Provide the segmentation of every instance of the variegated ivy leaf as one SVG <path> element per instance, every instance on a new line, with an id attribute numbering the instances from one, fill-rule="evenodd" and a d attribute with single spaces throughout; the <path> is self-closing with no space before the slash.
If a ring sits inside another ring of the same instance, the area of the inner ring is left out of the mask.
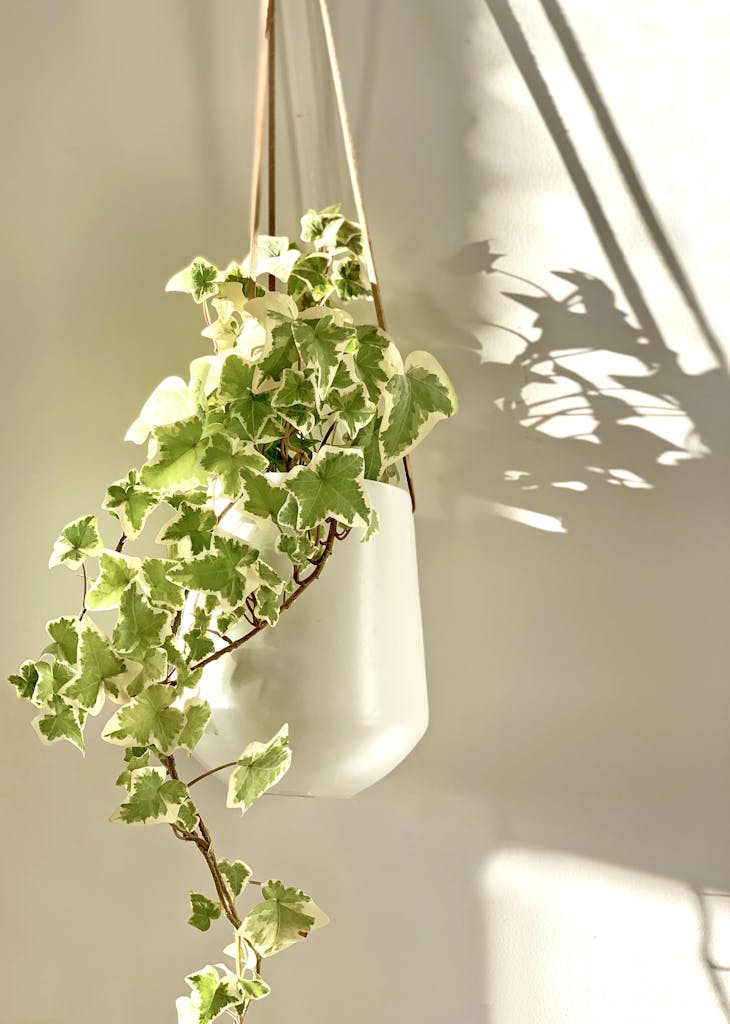
<path id="1" fill-rule="evenodd" d="M 187 490 L 207 484 L 211 474 L 202 467 L 200 460 L 207 442 L 204 438 L 203 421 L 194 416 L 169 425 L 155 428 L 154 435 L 158 445 L 157 453 L 141 470 L 141 481 L 143 485 L 158 490 Z"/>
<path id="2" fill-rule="evenodd" d="M 159 500 L 155 493 L 141 486 L 137 470 L 132 470 L 127 477 L 116 482 L 108 488 L 102 507 L 117 517 L 127 538 L 134 540 L 139 536 L 151 511 L 155 508 Z"/>
<path id="3" fill-rule="evenodd" d="M 319 548 L 305 535 L 292 535 L 281 533 L 277 539 L 275 545 L 276 549 L 287 556 L 294 565 L 303 566 L 314 560 L 318 554 Z"/>
<path id="4" fill-rule="evenodd" d="M 49 568 L 62 564 L 74 570 L 79 568 L 86 559 L 97 555 L 103 550 L 104 545 L 99 532 L 96 516 L 88 515 L 73 521 L 66 525 L 55 542 L 49 562 Z"/>
<path id="5" fill-rule="evenodd" d="M 256 277 L 265 274 L 270 274 L 286 284 L 293 267 L 300 255 L 299 250 L 294 247 L 290 247 L 289 239 L 285 236 L 276 236 L 260 235 L 258 239 L 255 268 L 252 269 Z M 251 273 L 250 260 L 250 255 L 243 261 L 242 268 L 246 274 Z"/>
<path id="6" fill-rule="evenodd" d="M 301 319 L 293 322 L 292 331 L 298 352 L 303 365 L 314 370 L 317 389 L 320 395 L 326 394 L 332 384 L 339 362 L 349 343 L 356 336 L 352 325 L 336 324 L 333 314 L 329 313 L 316 319 Z"/>
<path id="7" fill-rule="evenodd" d="M 127 671 L 125 675 L 110 681 L 106 686 L 106 691 L 112 700 L 121 703 L 139 695 L 150 684 L 165 681 L 168 673 L 168 661 L 167 652 L 164 647 L 150 647 L 142 645 L 127 657 Z"/>
<path id="8" fill-rule="evenodd" d="M 87 618 L 81 624 L 78 661 L 78 670 L 73 680 L 65 690 L 63 696 L 70 703 L 92 714 L 98 713 L 103 703 L 105 686 L 114 687 L 115 681 L 125 669 L 125 663 L 112 648 L 106 636 Z"/>
<path id="9" fill-rule="evenodd" d="M 190 925 L 204 932 L 209 930 L 211 922 L 220 918 L 222 910 L 221 904 L 212 900 L 200 893 L 192 892 L 190 898 L 192 913 L 188 921 Z"/>
<path id="10" fill-rule="evenodd" d="M 360 260 L 356 257 L 352 257 L 336 262 L 332 278 L 332 282 L 339 297 L 342 301 L 347 301 L 368 296 L 371 292 L 370 282 L 364 267 Z"/>
<path id="11" fill-rule="evenodd" d="M 165 754 L 170 754 L 175 749 L 186 722 L 185 714 L 177 708 L 171 706 L 178 698 L 174 687 L 159 682 L 149 686 L 130 702 L 119 709 L 107 723 L 102 732 L 102 738 L 111 743 L 126 746 L 145 746 L 154 745 Z"/>
<path id="12" fill-rule="evenodd" d="M 301 218 L 301 237 L 303 241 L 312 242 L 318 248 L 335 248 L 340 247 L 349 248 L 353 253 L 358 254 L 362 252 L 362 242 L 360 226 L 346 219 L 341 212 L 341 204 L 333 204 L 320 211 L 310 210 Z"/>
<path id="13" fill-rule="evenodd" d="M 188 799 L 181 805 L 176 823 L 176 826 L 191 834 L 197 828 L 200 819 L 196 808 L 192 801 Z"/>
<path id="14" fill-rule="evenodd" d="M 218 399 L 222 402 L 229 402 L 242 397 L 252 390 L 255 365 L 246 361 L 239 355 L 234 352 L 228 355 L 223 363 L 220 382 L 218 388 Z"/>
<path id="15" fill-rule="evenodd" d="M 177 742 L 178 746 L 183 748 L 192 753 L 200 740 L 211 716 L 211 709 L 209 704 L 201 698 L 194 697 L 188 700 L 183 707 L 185 721 Z"/>
<path id="16" fill-rule="evenodd" d="M 166 611 L 154 610 L 137 585 L 133 585 L 122 594 L 119 615 L 113 633 L 113 643 L 116 650 L 123 654 L 129 654 L 140 648 L 160 647 L 164 636 L 169 629 L 170 617 Z"/>
<path id="17" fill-rule="evenodd" d="M 230 403 L 229 410 L 239 422 L 238 426 L 234 419 L 230 425 L 234 433 L 242 439 L 258 444 L 280 439 L 283 432 L 283 424 L 280 417 L 272 407 L 270 395 L 266 393 L 247 392 L 242 397 Z"/>
<path id="18" fill-rule="evenodd" d="M 171 635 L 166 638 L 164 645 L 169 661 L 174 670 L 175 689 L 181 694 L 185 689 L 195 687 L 199 683 L 202 673 L 201 669 L 191 671 L 188 661 L 175 645 L 175 638 Z"/>
<path id="19" fill-rule="evenodd" d="M 292 369 L 286 369 L 282 376 L 281 385 L 273 394 L 271 398 L 271 405 L 280 412 L 282 417 L 302 432 L 310 434 L 316 421 L 317 411 L 317 399 L 313 382 L 308 373 Z"/>
<path id="20" fill-rule="evenodd" d="M 210 548 L 213 538 L 213 531 L 217 522 L 215 512 L 209 508 L 182 502 L 179 507 L 177 515 L 164 526 L 157 537 L 157 543 L 173 544 L 178 546 L 180 555 L 196 555 Z"/>
<path id="21" fill-rule="evenodd" d="M 316 252 L 301 255 L 293 266 L 287 284 L 288 293 L 296 298 L 304 295 L 311 296 L 311 300 L 316 303 L 322 302 L 332 290 L 332 282 L 329 275 L 330 269 L 330 258 L 323 253 Z"/>
<path id="22" fill-rule="evenodd" d="M 262 956 L 271 956 L 309 935 L 311 931 L 328 923 L 328 918 L 308 895 L 296 888 L 284 886 L 280 880 L 269 880 L 262 888 L 263 900 L 247 914 L 239 930 L 240 935 Z"/>
<path id="23" fill-rule="evenodd" d="M 65 702 L 62 698 L 57 696 L 52 698 L 47 712 L 36 717 L 32 723 L 43 743 L 50 744 L 64 739 L 70 742 L 83 753 L 84 749 L 83 729 L 86 713 L 81 709 Z"/>
<path id="24" fill-rule="evenodd" d="M 353 438 L 359 430 L 372 420 L 376 411 L 376 406 L 369 400 L 367 392 L 363 384 L 359 383 L 345 390 L 339 390 L 331 389 L 326 400 L 328 410 L 336 415 L 337 419 L 345 425 L 349 437 Z"/>
<path id="25" fill-rule="evenodd" d="M 387 384 L 385 394 L 385 410 L 383 419 L 381 439 L 385 465 L 403 457 L 425 437 L 439 420 L 451 416 L 457 411 L 458 405 L 454 390 L 446 374 L 436 359 L 427 352 L 413 352 L 406 358 L 404 372 L 392 376 Z"/>
<path id="26" fill-rule="evenodd" d="M 380 441 L 382 417 L 376 416 L 358 432 L 354 439 L 354 445 L 362 451 L 364 459 L 364 474 L 366 479 L 379 480 L 381 476 L 383 467 L 383 460 L 382 445 Z"/>
<path id="27" fill-rule="evenodd" d="M 158 427 L 165 426 L 193 416 L 197 408 L 197 401 L 187 383 L 181 377 L 171 376 L 163 380 L 155 389 L 145 403 L 138 417 L 129 428 L 124 439 L 141 445 L 146 441 L 151 431 Z"/>
<path id="28" fill-rule="evenodd" d="M 186 977 L 186 981 L 192 990 L 191 997 L 179 997 L 176 1001 L 178 1024 L 209 1024 L 218 1019 L 227 1008 L 243 1004 L 244 1000 L 235 975 L 227 971 L 221 976 L 216 968 L 210 965 L 197 972 Z"/>
<path id="29" fill-rule="evenodd" d="M 31 699 L 33 704 L 40 707 L 50 704 L 54 697 L 59 696 L 73 676 L 73 669 L 63 662 L 54 662 L 50 664 L 44 661 L 40 661 L 35 664 L 38 672 L 38 681 Z M 62 695 L 64 700 L 68 698 L 65 691 Z"/>
<path id="30" fill-rule="evenodd" d="M 209 634 L 211 615 L 204 607 L 195 607 L 193 615 L 193 624 L 183 636 L 184 641 L 188 648 L 190 661 L 195 662 L 201 661 L 215 650 L 215 646 Z"/>
<path id="31" fill-rule="evenodd" d="M 125 590 L 130 586 L 139 575 L 141 564 L 140 560 L 114 551 L 104 550 L 99 557 L 100 574 L 86 595 L 86 605 L 88 609 L 93 610 L 109 609 L 117 607 Z"/>
<path id="32" fill-rule="evenodd" d="M 227 798 L 227 806 L 230 808 L 239 807 L 243 814 L 261 796 L 281 779 L 289 768 L 291 761 L 291 753 L 288 737 L 288 726 L 284 725 L 280 731 L 267 743 L 252 742 L 246 747 L 229 779 Z"/>
<path id="33" fill-rule="evenodd" d="M 275 626 L 278 621 L 280 613 L 280 603 L 279 594 L 274 590 L 267 586 L 261 586 L 255 591 L 256 603 L 256 616 L 271 626 Z"/>
<path id="34" fill-rule="evenodd" d="M 242 488 L 241 474 L 245 470 L 263 472 L 267 466 L 267 461 L 252 445 L 233 441 L 223 434 L 217 434 L 210 438 L 209 445 L 201 459 L 202 465 L 221 481 L 223 495 L 229 498 L 237 498 Z"/>
<path id="35" fill-rule="evenodd" d="M 243 477 L 244 492 L 241 500 L 241 504 L 246 513 L 258 519 L 276 521 L 280 510 L 287 496 L 287 492 L 282 485 L 271 483 L 264 474 L 244 472 Z"/>
<path id="36" fill-rule="evenodd" d="M 218 861 L 218 867 L 221 874 L 226 881 L 235 897 L 239 896 L 245 887 L 252 874 L 251 868 L 247 864 L 240 860 L 231 861 L 224 859 Z"/>
<path id="37" fill-rule="evenodd" d="M 201 303 L 217 293 L 217 280 L 220 273 L 218 269 L 202 257 L 196 257 L 191 264 L 173 276 L 168 282 L 165 289 L 168 292 L 179 292 L 190 294 L 196 303 Z"/>
<path id="38" fill-rule="evenodd" d="M 187 786 L 182 782 L 168 778 L 165 769 L 161 767 L 143 767 L 130 772 L 129 796 L 111 816 L 110 821 L 129 824 L 166 823 L 170 824 L 176 822 L 181 808 L 188 798 Z"/>
<path id="39" fill-rule="evenodd" d="M 370 519 L 370 508 L 363 488 L 364 466 L 362 453 L 357 449 L 341 449 L 325 446 L 314 456 L 309 466 L 296 468 L 289 474 L 288 489 L 294 494 L 297 504 L 297 529 L 302 532 L 312 529 L 327 519 L 332 518 L 348 526 L 368 526 Z"/>
<path id="40" fill-rule="evenodd" d="M 231 537 L 215 536 L 213 549 L 179 565 L 172 574 L 173 578 L 187 589 L 217 595 L 224 607 L 233 607 L 241 603 L 254 588 L 258 582 L 258 578 L 252 568 L 258 557 L 258 550 Z"/>
<path id="41" fill-rule="evenodd" d="M 373 325 L 357 325 L 357 344 L 353 356 L 357 373 L 367 389 L 370 399 L 377 405 L 385 384 L 395 374 L 403 371 L 403 363 L 397 348 L 386 334 Z"/>
<path id="42" fill-rule="evenodd" d="M 149 767 L 150 750 L 144 747 L 128 747 L 124 751 L 125 768 L 115 781 L 116 785 L 130 790 L 132 779 L 132 772 L 141 768 Z"/>
<path id="43" fill-rule="evenodd" d="M 169 578 L 170 571 L 178 564 L 175 560 L 169 559 L 147 558 L 141 563 L 141 584 L 145 591 L 151 604 L 164 608 L 170 611 L 176 611 L 182 608 L 185 600 L 184 592 L 180 586 Z"/>
<path id="44" fill-rule="evenodd" d="M 298 352 L 294 341 L 293 328 L 296 321 L 284 319 L 272 328 L 271 335 L 271 343 L 264 357 L 258 365 L 255 380 L 262 385 L 261 389 L 269 382 L 279 382 L 285 370 L 296 365 L 298 358 Z"/>
<path id="45" fill-rule="evenodd" d="M 49 621 L 46 626 L 46 630 L 52 642 L 44 650 L 43 654 L 48 654 L 71 665 L 76 665 L 78 654 L 78 631 L 79 623 L 77 618 L 65 616 Z"/>
<path id="46" fill-rule="evenodd" d="M 24 700 L 31 701 L 40 677 L 38 663 L 27 659 L 20 667 L 17 673 L 11 674 L 8 681 L 15 688 L 18 698 Z"/>
<path id="47" fill-rule="evenodd" d="M 201 331 L 201 335 L 212 340 L 215 347 L 215 351 L 221 353 L 229 350 L 234 347 L 241 332 L 242 326 L 241 322 L 234 315 L 220 316 Z"/>

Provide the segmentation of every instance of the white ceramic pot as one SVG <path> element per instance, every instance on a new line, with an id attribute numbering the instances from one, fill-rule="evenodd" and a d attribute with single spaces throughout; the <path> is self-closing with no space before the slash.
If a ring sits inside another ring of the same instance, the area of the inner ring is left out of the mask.
<path id="1" fill-rule="evenodd" d="M 206 769 L 236 759 L 248 742 L 269 740 L 286 721 L 289 726 L 293 765 L 275 791 L 282 794 L 348 798 L 383 778 L 407 756 L 428 728 L 428 706 L 413 519 L 407 492 L 390 485 L 366 480 L 366 491 L 380 518 L 380 530 L 369 542 L 361 543 L 362 530 L 356 530 L 337 544 L 321 575 L 282 616 L 276 628 L 268 628 L 229 655 L 205 667 L 198 691 L 212 706 L 212 718 L 194 754 Z M 227 532 L 260 545 L 266 557 L 274 535 L 252 534 L 250 524 L 237 520 L 234 508 L 226 517 Z"/>

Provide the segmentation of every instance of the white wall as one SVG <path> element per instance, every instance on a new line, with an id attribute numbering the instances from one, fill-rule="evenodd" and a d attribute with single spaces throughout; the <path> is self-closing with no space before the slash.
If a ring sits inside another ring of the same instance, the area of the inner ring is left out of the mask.
<path id="1" fill-rule="evenodd" d="M 332 0 L 391 330 L 402 345 L 435 350 L 455 379 L 463 411 L 414 457 L 420 504 L 418 524 L 432 709 L 432 728 L 410 759 L 382 784 L 349 803 L 267 800 L 242 823 L 224 809 L 218 782 L 204 784 L 221 846 L 312 892 L 331 914 L 333 925 L 269 966 L 275 994 L 255 1015 L 267 1021 L 499 1024 L 722 1022 L 716 975 L 700 961 L 701 922 L 693 887 L 730 888 L 728 785 L 728 381 L 723 352 L 730 301 L 725 121 L 730 92 L 726 61 L 730 16 L 715 0 L 601 4 L 566 0 L 565 11 L 623 139 L 622 168 L 633 161 L 663 225 L 665 250 L 678 256 L 707 315 L 703 326 L 689 311 L 690 286 L 661 259 L 599 128 L 538 1 Z M 74 580 L 45 573 L 46 552 L 61 523 L 93 507 L 135 456 L 120 439 L 152 385 L 199 353 L 198 327 L 185 303 L 162 293 L 165 277 L 199 251 L 220 262 L 245 251 L 254 0 L 35 3 L 3 4 L 0 74 L 2 339 L 5 434 L 3 668 L 7 673 L 42 644 L 42 624 L 75 602 Z M 225 928 L 201 936 L 186 927 L 186 893 L 205 879 L 194 857 L 163 830 L 120 830 L 108 825 L 118 754 L 94 740 L 83 763 L 73 749 L 41 748 L 29 727 L 28 708 L 2 695 L 0 934 L 3 1020 L 11 1024 L 171 1022 L 184 974 L 218 955 Z M 286 75 L 282 75 L 281 224 L 303 207 L 347 196 L 313 0 L 283 1 Z M 730 959 L 721 899 L 713 899 L 706 938 L 715 956 Z M 573 270 L 598 278 L 572 313 L 561 304 L 571 285 L 551 272 Z M 547 288 L 544 331 L 534 329 L 534 310 L 502 293 L 539 294 Z M 512 330 L 541 345 L 542 364 L 515 363 L 524 347 Z M 503 253 L 497 267 L 536 282 L 534 289 L 496 271 L 489 253 Z M 650 336 L 643 347 L 616 307 Z"/>

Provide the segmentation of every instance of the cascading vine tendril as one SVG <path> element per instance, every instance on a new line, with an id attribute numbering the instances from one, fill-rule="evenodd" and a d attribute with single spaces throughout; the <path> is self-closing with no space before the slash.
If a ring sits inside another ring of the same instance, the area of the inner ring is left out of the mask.
<path id="1" fill-rule="evenodd" d="M 19 697 L 38 709 L 33 725 L 44 743 L 66 740 L 84 752 L 84 727 L 110 703 L 115 709 L 102 728 L 102 739 L 124 748 L 124 766 L 116 782 L 124 796 L 110 820 L 125 824 L 167 824 L 177 838 L 198 848 L 209 869 L 215 895 L 190 893 L 190 924 L 204 932 L 221 916 L 233 927 L 233 943 L 224 950 L 231 966 L 209 964 L 186 978 L 191 993 L 177 999 L 178 1024 L 209 1024 L 225 1013 L 241 1023 L 253 1001 L 269 994 L 261 963 L 328 921 L 308 895 L 275 879 L 258 884 L 244 860 L 219 859 L 190 787 L 210 772 L 186 783 L 179 776 L 176 754 L 192 754 L 208 723 L 211 707 L 195 692 L 205 666 L 278 622 L 279 617 L 318 578 L 339 542 L 357 528 L 366 542 L 379 527 L 363 486 L 364 479 L 394 482 L 400 462 L 440 420 L 456 413 L 456 397 L 446 374 L 433 356 L 416 350 L 404 359 L 388 334 L 369 323 L 357 323 L 347 304 L 372 297 L 363 265 L 360 229 L 334 206 L 301 217 L 301 246 L 280 235 L 259 237 L 255 281 L 250 280 L 248 259 L 220 270 L 200 256 L 168 282 L 167 290 L 188 293 L 205 311 L 204 335 L 214 351 L 191 362 L 189 378 L 168 377 L 154 390 L 126 437 L 147 449 L 147 460 L 108 488 L 101 508 L 122 526 L 115 546 L 106 546 L 96 514 L 86 514 L 63 527 L 49 561 L 82 574 L 82 609 L 47 623 L 49 642 L 39 659 L 26 661 L 10 679 Z M 247 746 L 231 768 L 226 805 L 244 813 L 286 773 L 292 757 L 285 723 L 276 737 Z M 233 508 L 242 519 L 275 528 L 277 569 L 266 562 L 257 547 L 225 532 L 225 518 Z M 157 518 L 158 557 L 133 556 L 128 549 Z M 237 903 L 260 886 L 260 899 L 242 916 Z M 258 282 L 271 274 L 282 290 L 266 291 Z M 114 623 L 104 630 L 93 616 L 112 612 Z M 233 640 L 227 632 L 243 623 L 243 636 Z"/>

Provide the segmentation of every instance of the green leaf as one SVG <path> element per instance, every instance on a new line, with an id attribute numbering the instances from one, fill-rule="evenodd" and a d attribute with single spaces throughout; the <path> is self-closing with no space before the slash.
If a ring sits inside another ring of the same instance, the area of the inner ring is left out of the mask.
<path id="1" fill-rule="evenodd" d="M 46 626 L 46 630 L 52 642 L 45 648 L 44 653 L 64 661 L 70 665 L 76 665 L 78 654 L 78 618 L 65 616 L 49 621 Z"/>
<path id="2" fill-rule="evenodd" d="M 256 973 L 253 978 L 243 978 L 239 980 L 239 984 L 245 995 L 248 999 L 259 999 L 269 995 L 271 990 L 267 982 Z"/>
<path id="3" fill-rule="evenodd" d="M 231 861 L 224 859 L 218 861 L 218 867 L 221 874 L 224 877 L 235 897 L 239 896 L 243 890 L 252 874 L 250 867 L 241 860 Z"/>
<path id="4" fill-rule="evenodd" d="M 324 395 L 331 386 L 340 360 L 348 345 L 355 335 L 352 325 L 344 326 L 337 325 L 331 313 L 315 319 L 303 319 L 293 322 L 292 331 L 300 358 L 304 366 L 315 371 L 316 384 L 320 394 Z"/>
<path id="5" fill-rule="evenodd" d="M 54 697 L 51 702 L 49 712 L 35 718 L 32 723 L 43 743 L 50 744 L 62 739 L 66 739 L 84 753 L 83 726 L 85 719 L 85 712 L 68 704 L 61 697 Z"/>
<path id="6" fill-rule="evenodd" d="M 170 618 L 167 612 L 154 610 L 139 588 L 135 584 L 124 592 L 120 601 L 119 616 L 113 632 L 113 644 L 117 651 L 129 654 L 139 648 L 157 647 L 161 645 L 164 635 L 169 628 Z"/>
<path id="7" fill-rule="evenodd" d="M 113 551 L 103 551 L 99 557 L 100 574 L 86 596 L 86 607 L 91 610 L 111 609 L 117 607 L 123 594 L 134 581 L 139 574 L 141 564 L 139 559 L 130 557 Z"/>
<path id="8" fill-rule="evenodd" d="M 112 484 L 108 489 L 101 508 L 114 514 L 118 518 L 124 533 L 131 541 L 140 535 L 149 515 L 158 503 L 159 499 L 152 491 L 140 485 L 138 471 L 133 469 L 127 477 Z"/>
<path id="9" fill-rule="evenodd" d="M 201 464 L 222 482 L 224 496 L 234 499 L 238 497 L 242 488 L 241 474 L 245 470 L 265 471 L 268 462 L 251 446 L 233 442 L 225 435 L 217 434 L 210 439 L 209 445 L 201 460 Z"/>
<path id="10" fill-rule="evenodd" d="M 211 712 L 210 705 L 203 699 L 195 697 L 187 701 L 183 708 L 185 720 L 182 730 L 176 744 L 192 753 L 201 738 L 210 718 Z"/>
<path id="11" fill-rule="evenodd" d="M 159 490 L 185 490 L 207 484 L 210 475 L 201 465 L 200 458 L 207 444 L 203 438 L 203 422 L 196 416 L 165 426 L 156 427 L 153 432 L 158 445 L 157 454 L 141 470 L 141 481 L 144 486 Z"/>
<path id="12" fill-rule="evenodd" d="M 169 575 L 172 570 L 178 563 L 174 560 L 168 559 L 148 558 L 143 561 L 141 566 L 142 576 L 141 582 L 148 596 L 151 603 L 171 611 L 176 611 L 182 608 L 185 600 L 184 592 L 179 585 L 170 580 Z"/>
<path id="13" fill-rule="evenodd" d="M 285 886 L 279 880 L 270 880 L 262 888 L 263 900 L 247 914 L 239 930 L 240 935 L 262 956 L 271 956 L 309 935 L 312 930 L 327 923 L 328 919 L 310 897 L 300 890 Z"/>
<path id="14" fill-rule="evenodd" d="M 174 667 L 175 681 L 175 687 L 179 693 L 188 688 L 196 687 L 202 675 L 202 670 L 190 671 L 189 665 L 187 660 L 175 645 L 175 638 L 171 635 L 167 637 L 163 646 L 166 652 L 170 663 Z"/>
<path id="15" fill-rule="evenodd" d="M 154 744 L 165 754 L 170 754 L 174 749 L 186 723 L 185 716 L 181 710 L 170 706 L 177 698 L 175 687 L 161 683 L 151 684 L 129 703 L 121 707 L 106 724 L 101 737 L 109 742 L 126 746 L 148 746 Z"/>
<path id="16" fill-rule="evenodd" d="M 89 620 L 85 618 L 81 627 L 79 649 L 79 667 L 76 676 L 63 693 L 67 701 L 91 713 L 98 713 L 103 702 L 104 686 L 124 671 L 125 664 L 112 649 L 107 637 Z"/>
<path id="17" fill-rule="evenodd" d="M 346 219 L 341 212 L 341 204 L 333 204 L 320 211 L 310 210 L 301 218 L 301 237 L 303 241 L 312 242 L 319 248 L 333 248 L 344 247 L 357 254 L 361 253 L 362 249 L 361 231 L 359 225 Z"/>
<path id="18" fill-rule="evenodd" d="M 296 536 L 281 533 L 278 538 L 275 545 L 276 549 L 287 556 L 293 564 L 301 567 L 307 564 L 310 560 L 314 560 L 318 553 L 319 549 L 306 535 Z"/>
<path id="19" fill-rule="evenodd" d="M 204 553 L 179 565 L 172 576 L 187 589 L 218 595 L 224 605 L 230 607 L 240 604 L 256 584 L 257 580 L 249 570 L 258 557 L 258 550 L 233 538 L 216 536 L 214 540 L 213 550 L 209 553 Z"/>
<path id="20" fill-rule="evenodd" d="M 168 292 L 182 292 L 192 295 L 196 303 L 200 303 L 217 293 L 217 279 L 219 275 L 218 269 L 202 257 L 196 257 L 191 264 L 173 276 L 168 282 L 165 289 Z"/>
<path id="21" fill-rule="evenodd" d="M 236 416 L 240 423 L 240 431 L 243 439 L 257 444 L 280 438 L 283 429 L 280 419 L 272 407 L 270 393 L 261 394 L 249 392 L 230 404 L 230 409 Z"/>
<path id="22" fill-rule="evenodd" d="M 165 769 L 161 767 L 143 767 L 130 772 L 130 790 L 128 798 L 113 814 L 109 820 L 127 824 L 174 823 L 177 819 L 180 808 L 187 798 L 188 790 L 184 783 L 168 778 Z"/>
<path id="23" fill-rule="evenodd" d="M 181 554 L 189 554 L 196 555 L 210 548 L 213 538 L 213 533 L 217 520 L 214 511 L 209 508 L 182 503 L 179 508 L 178 514 L 164 526 L 157 538 L 157 543 L 180 544 Z"/>
<path id="24" fill-rule="evenodd" d="M 229 808 L 238 807 L 244 812 L 264 793 L 278 782 L 288 770 L 291 760 L 291 752 L 288 739 L 288 728 L 286 724 L 268 743 L 253 742 L 246 747 L 229 779 L 227 802 Z"/>
<path id="25" fill-rule="evenodd" d="M 55 543 L 49 562 L 49 568 L 62 564 L 72 569 L 78 569 L 86 558 L 97 556 L 105 547 L 100 536 L 96 516 L 88 515 L 73 521 L 65 526 Z"/>
<path id="26" fill-rule="evenodd" d="M 439 420 L 453 415 L 458 407 L 455 393 L 449 379 L 436 359 L 427 352 L 413 352 L 406 358 L 404 372 L 393 376 L 388 382 L 385 395 L 386 401 L 381 437 L 385 465 L 403 457 L 422 440 Z"/>
<path id="27" fill-rule="evenodd" d="M 192 914 L 188 920 L 190 925 L 204 932 L 209 930 L 212 921 L 220 918 L 222 910 L 221 904 L 211 900 L 203 894 L 192 892 L 190 895 L 190 899 Z"/>
<path id="28" fill-rule="evenodd" d="M 276 521 L 280 510 L 288 494 L 283 486 L 271 483 L 264 474 L 243 472 L 243 480 L 244 492 L 241 502 L 243 509 L 250 515 L 256 518 Z"/>
<path id="29" fill-rule="evenodd" d="M 291 472 L 288 487 L 295 496 L 297 503 L 297 530 L 304 531 L 312 529 L 330 517 L 349 526 L 367 526 L 370 520 L 370 509 L 363 487 L 364 463 L 362 453 L 356 449 L 340 449 L 324 446 L 314 457 L 308 467 L 298 467 Z"/>
<path id="30" fill-rule="evenodd" d="M 314 385 L 308 374 L 294 369 L 288 369 L 283 372 L 281 386 L 273 395 L 271 399 L 272 406 L 279 411 L 283 417 L 304 433 L 310 434 L 316 421 L 317 407 L 317 401 Z"/>

